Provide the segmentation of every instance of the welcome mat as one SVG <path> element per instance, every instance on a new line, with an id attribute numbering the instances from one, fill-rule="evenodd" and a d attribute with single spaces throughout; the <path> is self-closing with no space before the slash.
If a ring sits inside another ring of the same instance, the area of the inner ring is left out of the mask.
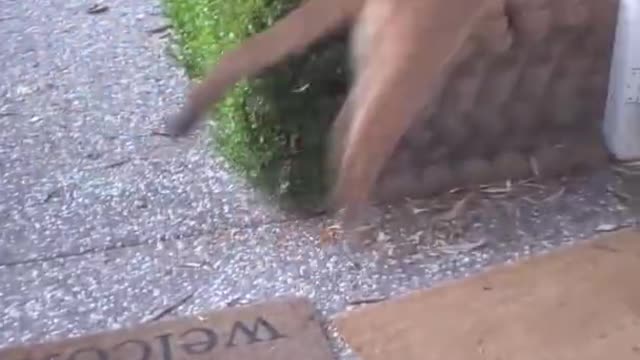
<path id="1" fill-rule="evenodd" d="M 315 316 L 315 312 L 311 303 L 305 299 L 297 298 L 282 298 L 270 302 L 221 310 L 199 316 L 154 322 L 130 328 L 67 339 L 55 342 L 9 348 L 0 351 L 0 359 L 5 360 L 190 360 L 204 359 L 229 360 L 286 360 L 291 359 L 330 360 L 332 356 L 328 346 L 328 342 Z"/>
<path id="2" fill-rule="evenodd" d="M 608 234 L 592 241 L 528 259 L 519 263 L 497 267 L 482 274 L 396 299 L 341 314 L 334 320 L 343 337 L 364 360 L 412 359 L 465 360 L 487 359 L 516 360 L 602 360 L 608 358 L 619 360 L 640 359 L 640 232 L 626 230 Z"/>

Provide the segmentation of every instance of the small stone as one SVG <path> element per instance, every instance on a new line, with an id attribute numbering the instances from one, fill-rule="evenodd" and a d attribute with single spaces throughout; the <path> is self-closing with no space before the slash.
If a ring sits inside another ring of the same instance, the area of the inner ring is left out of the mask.
<path id="1" fill-rule="evenodd" d="M 144 209 L 149 207 L 148 200 L 144 197 L 139 197 L 134 201 L 134 205 L 135 207 L 140 209 Z"/>

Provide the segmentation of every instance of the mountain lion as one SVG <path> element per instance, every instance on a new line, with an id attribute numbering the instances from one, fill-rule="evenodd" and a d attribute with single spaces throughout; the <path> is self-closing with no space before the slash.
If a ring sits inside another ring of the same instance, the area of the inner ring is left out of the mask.
<path id="1" fill-rule="evenodd" d="M 232 85 L 246 77 L 254 76 L 292 54 L 303 52 L 314 42 L 337 31 L 344 26 L 351 26 L 352 67 L 356 75 L 351 90 L 333 125 L 327 164 L 334 175 L 329 203 L 336 209 L 344 209 L 343 228 L 348 231 L 359 223 L 363 207 L 367 205 L 371 191 L 383 166 L 412 122 L 435 97 L 457 56 L 478 44 L 493 51 L 503 51 L 511 45 L 511 25 L 506 15 L 506 0 L 305 0 L 302 4 L 268 29 L 251 37 L 224 55 L 199 84 L 194 87 L 181 111 L 167 120 L 167 132 L 173 136 L 184 136 L 225 93 Z"/>

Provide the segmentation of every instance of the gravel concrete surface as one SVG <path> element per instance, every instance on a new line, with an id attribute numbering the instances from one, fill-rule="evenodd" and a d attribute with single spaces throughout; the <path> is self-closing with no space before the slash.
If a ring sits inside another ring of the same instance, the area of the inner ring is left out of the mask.
<path id="1" fill-rule="evenodd" d="M 372 215 L 381 220 L 370 233 L 372 241 L 361 251 L 349 253 L 336 246 L 319 246 L 321 240 L 329 240 L 331 218 L 297 219 L 275 209 L 227 169 L 201 136 L 176 143 L 151 133 L 163 117 L 176 110 L 182 99 L 188 80 L 165 52 L 168 45 L 165 33 L 152 31 L 165 23 L 158 3 L 135 0 L 109 0 L 109 11 L 93 14 L 86 12 L 94 4 L 77 0 L 2 0 L 0 11 L 0 297 L 0 346 L 4 346 L 132 325 L 153 318 L 181 300 L 189 299 L 168 316 L 189 314 L 284 295 L 297 294 L 311 297 L 327 317 L 362 299 L 382 298 L 470 274 L 493 264 L 509 261 L 590 237 L 596 232 L 632 225 L 635 217 L 616 196 L 616 177 L 609 172 L 538 186 L 520 185 L 511 191 L 494 191 L 471 200 L 458 211 L 445 211 L 460 198 L 434 200 L 426 204 L 403 204 Z M 432 215 L 439 205 L 453 221 L 435 221 Z M 343 359 L 353 357 L 341 343 L 333 343 Z M 429 205 L 429 211 L 415 210 Z"/>

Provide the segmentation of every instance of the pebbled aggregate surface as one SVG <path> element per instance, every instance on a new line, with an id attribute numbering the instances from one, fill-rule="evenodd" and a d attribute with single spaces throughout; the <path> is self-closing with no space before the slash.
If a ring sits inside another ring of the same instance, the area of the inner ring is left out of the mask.
<path id="1" fill-rule="evenodd" d="M 590 237 L 596 232 L 634 225 L 635 217 L 616 194 L 617 178 L 609 172 L 538 186 L 522 185 L 523 197 L 499 191 L 484 195 L 445 226 L 434 227 L 434 211 L 411 211 L 407 203 L 371 215 L 382 221 L 371 231 L 372 242 L 359 252 L 347 252 L 336 246 L 318 246 L 328 235 L 329 218 L 298 219 L 279 211 L 233 175 L 200 135 L 177 143 L 151 133 L 180 103 L 188 80 L 165 52 L 168 46 L 166 34 L 150 31 L 164 24 L 159 3 L 136 0 L 109 0 L 107 11 L 93 15 L 86 12 L 94 3 L 77 0 L 0 0 L 0 269 L 0 346 L 45 340 L 147 322 L 182 300 L 187 301 L 168 316 L 188 314 L 290 294 L 310 296 L 327 317 L 360 300 L 387 297 L 479 271 L 487 266 L 535 254 Z M 334 350 L 344 359 L 354 357 L 338 340 Z M 436 200 L 429 202 L 432 210 L 440 203 Z"/>

